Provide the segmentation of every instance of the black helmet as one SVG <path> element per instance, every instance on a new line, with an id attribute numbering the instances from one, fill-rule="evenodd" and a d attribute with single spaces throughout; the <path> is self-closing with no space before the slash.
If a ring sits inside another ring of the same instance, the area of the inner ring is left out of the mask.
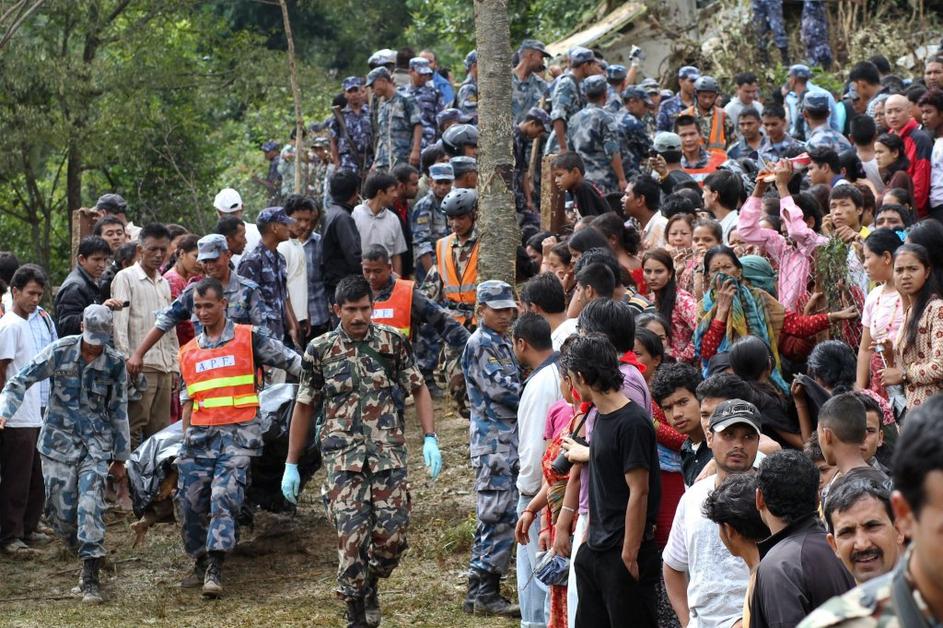
<path id="1" fill-rule="evenodd" d="M 477 146 L 478 142 L 478 131 L 475 126 L 468 124 L 458 124 L 450 127 L 444 132 L 441 139 L 443 147 L 450 156 L 455 156 L 462 153 L 462 147 L 468 145 Z"/>
<path id="2" fill-rule="evenodd" d="M 477 193 L 474 189 L 458 188 L 450 191 L 444 198 L 441 203 L 441 209 L 447 216 L 452 217 L 466 215 L 474 212 L 477 208 Z"/>
<path id="3" fill-rule="evenodd" d="M 720 90 L 717 82 L 713 77 L 704 75 L 700 77 L 695 81 L 694 88 L 695 92 L 708 92 L 719 93 Z"/>

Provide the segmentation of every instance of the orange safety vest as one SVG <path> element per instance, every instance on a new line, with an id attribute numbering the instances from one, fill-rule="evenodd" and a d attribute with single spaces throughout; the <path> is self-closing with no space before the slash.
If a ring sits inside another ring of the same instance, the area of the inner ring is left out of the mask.
<path id="1" fill-rule="evenodd" d="M 451 303 L 467 305 L 474 309 L 476 301 L 477 273 L 480 240 L 476 242 L 462 276 L 458 276 L 456 265 L 452 252 L 452 246 L 456 238 L 454 233 L 437 240 L 436 251 L 438 271 L 442 279 L 445 297 Z M 455 318 L 464 325 L 466 317 L 458 314 Z"/>
<path id="2" fill-rule="evenodd" d="M 388 325 L 396 329 L 406 337 L 410 338 L 411 326 L 411 311 L 414 286 L 413 280 L 396 279 L 388 300 L 374 302 L 372 317 L 374 323 Z"/>
<path id="3" fill-rule="evenodd" d="M 725 151 L 727 143 L 725 128 L 725 124 L 726 113 L 722 108 L 715 106 L 712 113 L 711 120 L 711 127 L 706 147 L 708 151 Z M 698 112 L 695 105 L 683 111 L 681 115 L 689 115 L 698 118 L 703 117 Z"/>
<path id="4" fill-rule="evenodd" d="M 187 392 L 193 403 L 191 424 L 203 426 L 236 424 L 251 421 L 257 414 L 260 403 L 256 388 L 256 378 L 252 344 L 252 326 L 235 324 L 235 338 L 222 346 L 209 349 L 200 348 L 196 337 L 179 350 L 179 360 L 182 377 L 187 387 Z"/>
<path id="5" fill-rule="evenodd" d="M 707 176 L 716 171 L 727 159 L 726 153 L 722 151 L 709 151 L 709 162 L 704 167 L 698 168 L 682 168 L 687 173 L 702 187 Z"/>

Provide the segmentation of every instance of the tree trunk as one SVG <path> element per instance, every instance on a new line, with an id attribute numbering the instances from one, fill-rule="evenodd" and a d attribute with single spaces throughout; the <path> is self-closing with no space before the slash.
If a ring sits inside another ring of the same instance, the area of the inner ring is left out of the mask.
<path id="1" fill-rule="evenodd" d="M 514 285 L 517 249 L 520 239 L 512 187 L 514 165 L 512 147 L 513 128 L 510 36 L 507 0 L 475 0 L 476 43 L 478 56 L 479 120 L 478 182 L 480 246 L 478 274 L 480 281 L 496 279 Z"/>
<path id="2" fill-rule="evenodd" d="M 304 120 L 302 114 L 302 108 L 301 95 L 298 80 L 293 40 L 288 9 L 286 0 L 279 0 L 282 14 L 287 45 L 291 87 L 293 96 L 296 121 L 295 154 L 294 183 L 294 193 L 303 195 L 303 163 L 305 155 L 303 151 Z"/>

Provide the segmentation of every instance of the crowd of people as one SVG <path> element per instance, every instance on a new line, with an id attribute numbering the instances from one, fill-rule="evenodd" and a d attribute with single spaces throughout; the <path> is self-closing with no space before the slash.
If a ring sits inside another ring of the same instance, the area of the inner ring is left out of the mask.
<path id="1" fill-rule="evenodd" d="M 465 56 L 466 80 L 456 87 L 431 51 L 381 50 L 369 58 L 370 73 L 343 79 L 332 117 L 306 130 L 307 154 L 267 141 L 269 206 L 249 223 L 239 191 L 225 187 L 212 201 L 219 220 L 211 234 L 194 234 L 178 224 L 133 225 L 125 199 L 112 192 L 97 199 L 94 232 L 80 241 L 73 270 L 56 290 L 51 313 L 38 305 L 52 284 L 44 269 L 0 253 L 0 278 L 7 287 L 0 332 L 0 551 L 26 559 L 58 535 L 84 562 L 78 589 L 86 602 L 102 602 L 100 575 L 110 477 L 119 509 L 129 504 L 124 463 L 139 444 L 179 419 L 187 433 L 175 464 L 182 544 L 195 566 L 180 584 L 219 597 L 225 557 L 235 548 L 250 459 L 261 451 L 258 387 L 298 382 L 282 490 L 292 504 L 303 487 L 297 464 L 312 429 L 316 428 L 326 471 L 326 509 L 338 536 L 338 588 L 351 628 L 380 625 L 379 581 L 392 573 L 406 549 L 409 512 L 404 415 L 410 396 L 423 437 L 423 463 L 434 480 L 442 468 L 433 404 L 447 395 L 468 422 L 476 517 L 464 611 L 521 618 L 521 626 L 828 626 L 872 616 L 881 625 L 936 625 L 943 617 L 943 585 L 937 561 L 943 478 L 940 392 L 943 388 L 943 253 L 943 129 L 943 57 L 927 57 L 922 77 L 901 78 L 881 55 L 852 65 L 840 95 L 814 85 L 808 65 L 790 65 L 785 85 L 768 87 L 747 71 L 736 76 L 733 94 L 692 65 L 677 69 L 677 94 L 641 73 L 637 48 L 621 66 L 579 46 L 549 69 L 545 44 L 529 38 L 517 48 L 512 71 L 515 211 L 521 229 L 516 286 L 478 276 L 477 53 Z M 551 164 L 553 184 L 565 192 L 564 226 L 554 233 L 540 227 L 541 163 Z M 516 563 L 517 605 L 501 594 L 512 558 Z M 305 168 L 302 193 L 294 193 L 294 167 Z"/>

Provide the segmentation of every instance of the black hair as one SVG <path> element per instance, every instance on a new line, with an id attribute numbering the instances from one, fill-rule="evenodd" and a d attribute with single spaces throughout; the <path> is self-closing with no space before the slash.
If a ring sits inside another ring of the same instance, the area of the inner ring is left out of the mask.
<path id="1" fill-rule="evenodd" d="M 864 199 L 860 191 L 853 185 L 837 185 L 831 189 L 829 196 L 829 201 L 844 199 L 847 199 L 852 201 L 856 208 L 861 209 L 864 207 Z"/>
<path id="2" fill-rule="evenodd" d="M 159 223 L 151 223 L 144 226 L 139 233 L 138 237 L 138 241 L 142 243 L 147 238 L 171 240 L 170 233 L 164 225 Z"/>
<path id="3" fill-rule="evenodd" d="M 212 277 L 203 277 L 194 287 L 194 291 L 196 295 L 203 297 L 208 296 L 208 292 L 210 291 L 214 292 L 217 299 L 224 299 L 224 290 L 220 281 Z"/>
<path id="4" fill-rule="evenodd" d="M 676 186 L 673 193 L 684 197 L 691 201 L 695 208 L 695 212 L 704 209 L 702 192 L 696 181 L 687 181 L 687 183 L 694 183 L 693 187 L 686 187 L 683 183 Z"/>
<path id="5" fill-rule="evenodd" d="M 367 248 L 363 253 L 362 259 L 368 261 L 379 261 L 385 263 L 390 263 L 390 254 L 384 245 L 378 243 L 374 243 Z"/>
<path id="6" fill-rule="evenodd" d="M 634 349 L 636 326 L 634 314 L 631 307 L 623 301 L 612 299 L 595 299 L 585 306 L 578 317 L 578 325 L 582 333 L 599 333 L 605 335 L 620 354 Z"/>
<path id="7" fill-rule="evenodd" d="M 896 490 L 900 492 L 918 519 L 926 502 L 926 484 L 931 473 L 935 471 L 943 471 L 943 421 L 939 421 L 943 413 L 943 395 L 935 395 L 918 407 L 909 411 L 902 431 L 896 443 L 896 448 L 893 458 L 893 478 Z"/>
<path id="8" fill-rule="evenodd" d="M 739 399 L 753 403 L 754 395 L 753 388 L 744 380 L 736 375 L 725 373 L 719 373 L 708 377 L 697 386 L 696 393 L 698 400 L 702 401 L 707 398 L 726 399 Z"/>
<path id="9" fill-rule="evenodd" d="M 726 245 L 720 244 L 711 248 L 705 253 L 703 267 L 705 275 L 707 274 L 710 267 L 710 263 L 717 255 L 727 255 L 736 267 L 742 269 L 742 264 L 735 252 L 732 248 Z"/>
<path id="10" fill-rule="evenodd" d="M 826 146 L 819 146 L 808 151 L 809 157 L 811 161 L 820 166 L 827 165 L 835 174 L 839 174 L 841 169 L 841 163 L 837 152 L 833 149 Z"/>
<path id="11" fill-rule="evenodd" d="M 168 231 L 171 240 L 176 238 L 190 233 L 190 231 L 186 228 L 181 225 L 174 223 L 169 223 L 165 225 Z"/>
<path id="12" fill-rule="evenodd" d="M 135 258 L 137 254 L 137 242 L 130 242 L 122 245 L 114 252 L 113 261 L 118 268 L 123 268 L 126 264 Z"/>
<path id="13" fill-rule="evenodd" d="M 430 167 L 446 156 L 446 152 L 439 142 L 428 146 L 420 152 L 420 166 L 423 173 L 428 175 L 430 171 Z"/>
<path id="14" fill-rule="evenodd" d="M 562 169 L 568 171 L 575 169 L 578 169 L 581 174 L 585 176 L 585 164 L 579 153 L 572 151 L 567 151 L 567 152 L 559 154 L 554 158 L 552 165 L 552 169 Z"/>
<path id="15" fill-rule="evenodd" d="M 672 339 L 672 333 L 670 320 L 657 311 L 653 312 L 643 312 L 636 317 L 636 325 L 637 329 L 647 328 L 647 325 L 652 322 L 655 322 L 662 326 L 669 341 Z"/>
<path id="16" fill-rule="evenodd" d="M 910 228 L 913 224 L 914 221 L 912 212 L 903 206 L 895 203 L 882 203 L 875 213 L 875 219 L 882 213 L 886 211 L 896 213 L 900 218 L 905 228 Z"/>
<path id="17" fill-rule="evenodd" d="M 551 331 L 549 323 L 542 317 L 535 313 L 527 312 L 518 317 L 513 326 L 512 335 L 515 340 L 522 339 L 529 345 L 538 351 L 546 351 L 552 349 Z"/>
<path id="18" fill-rule="evenodd" d="M 718 221 L 711 219 L 700 218 L 695 220 L 692 232 L 698 228 L 705 228 L 710 229 L 718 242 L 719 243 L 723 243 L 723 232 L 722 227 Z"/>
<path id="19" fill-rule="evenodd" d="M 839 441 L 851 445 L 860 445 L 864 443 L 867 433 L 867 421 L 865 407 L 852 391 L 830 397 L 819 409 L 818 418 L 819 424 L 832 430 Z"/>
<path id="20" fill-rule="evenodd" d="M 402 69 L 408 69 L 410 60 L 416 56 L 413 48 L 407 46 L 397 50 L 396 55 L 396 67 Z"/>
<path id="21" fill-rule="evenodd" d="M 906 154 L 904 143 L 903 139 L 899 135 L 892 133 L 883 133 L 877 138 L 876 142 L 880 142 L 890 150 L 898 153 L 897 159 L 888 166 L 882 174 L 882 178 L 886 184 L 889 182 L 891 177 L 898 171 L 906 171 L 911 164 Z"/>
<path id="22" fill-rule="evenodd" d="M 582 253 L 590 249 L 597 248 L 603 248 L 610 251 L 608 240 L 602 231 L 592 226 L 580 230 L 573 234 L 567 241 L 568 246 L 573 250 Z"/>
<path id="23" fill-rule="evenodd" d="M 730 209 L 737 209 L 743 189 L 740 177 L 732 172 L 725 170 L 717 170 L 707 176 L 704 180 L 704 186 L 709 188 L 714 192 L 718 194 L 718 202 L 724 207 Z"/>
<path id="24" fill-rule="evenodd" d="M 808 375 L 818 379 L 834 394 L 850 391 L 856 380 L 856 372 L 857 364 L 856 353 L 847 343 L 837 340 L 826 340 L 815 345 L 808 357 L 807 363 Z"/>
<path id="25" fill-rule="evenodd" d="M 803 213 L 804 220 L 811 218 L 813 219 L 813 231 L 820 232 L 823 216 L 823 209 L 817 198 L 809 192 L 804 191 L 793 194 L 793 200 Z"/>
<path id="26" fill-rule="evenodd" d="M 2 284 L 3 290 L 0 290 L 1 295 L 10 283 L 15 272 L 19 268 L 20 263 L 16 255 L 11 252 L 0 252 L 0 284 Z"/>
<path id="27" fill-rule="evenodd" d="M 851 393 L 861 402 L 865 409 L 866 414 L 869 412 L 875 412 L 883 423 L 883 411 L 879 403 L 872 397 L 863 390 L 858 390 Z"/>
<path id="28" fill-rule="evenodd" d="M 400 163 L 393 167 L 390 174 L 399 183 L 404 184 L 408 183 L 413 175 L 419 175 L 419 171 L 413 166 L 407 163 Z"/>
<path id="29" fill-rule="evenodd" d="M 319 201 L 312 197 L 299 194 L 293 194 L 284 199 L 283 208 L 288 216 L 292 216 L 295 212 L 308 210 L 314 212 L 320 212 L 321 208 Z"/>
<path id="30" fill-rule="evenodd" d="M 615 277 L 610 269 L 605 264 L 599 263 L 593 263 L 580 270 L 576 275 L 576 281 L 579 285 L 592 287 L 597 296 L 605 298 L 611 298 L 615 288 Z"/>
<path id="31" fill-rule="evenodd" d="M 699 135 L 701 132 L 700 126 L 699 126 L 695 117 L 691 115 L 686 114 L 682 114 L 677 117 L 675 121 L 674 129 L 677 134 L 681 127 L 691 126 L 693 125 L 697 130 Z"/>
<path id="32" fill-rule="evenodd" d="M 342 307 L 346 303 L 358 301 L 365 297 L 369 297 L 371 304 L 373 301 L 372 291 L 369 284 L 362 274 L 356 275 L 349 275 L 341 279 L 335 289 L 334 301 L 337 305 Z"/>
<path id="33" fill-rule="evenodd" d="M 228 237 L 233 237 L 238 231 L 240 225 L 245 225 L 244 221 L 240 218 L 232 216 L 226 216 L 219 219 L 214 229 L 214 233 Z"/>
<path id="34" fill-rule="evenodd" d="M 525 238 L 525 228 L 522 228 L 522 237 L 524 244 L 542 253 L 543 247 L 543 241 L 547 238 L 553 235 L 550 231 L 537 231 Z M 536 226 L 534 229 L 538 229 Z"/>
<path id="35" fill-rule="evenodd" d="M 739 87 L 746 84 L 753 84 L 758 82 L 757 76 L 751 72 L 742 72 L 734 75 L 734 80 L 735 84 Z"/>
<path id="36" fill-rule="evenodd" d="M 881 228 L 873 230 L 864 241 L 864 245 L 875 255 L 880 256 L 886 253 L 890 253 L 892 257 L 897 249 L 903 244 L 896 232 L 888 228 Z"/>
<path id="37" fill-rule="evenodd" d="M 619 369 L 619 364 L 616 349 L 603 334 L 590 334 L 585 336 L 573 336 L 562 348 L 559 364 L 560 371 L 577 373 L 582 377 L 585 384 L 593 389 L 603 392 L 619 390 L 623 382 L 623 375 Z"/>
<path id="38" fill-rule="evenodd" d="M 666 218 L 670 218 L 678 214 L 684 214 L 695 215 L 697 208 L 688 196 L 679 192 L 673 192 L 666 196 L 661 205 L 660 211 Z"/>
<path id="39" fill-rule="evenodd" d="M 772 355 L 768 344 L 757 336 L 747 335 L 736 340 L 729 352 L 730 366 L 736 375 L 749 382 L 758 382 L 764 371 L 771 368 Z"/>
<path id="40" fill-rule="evenodd" d="M 367 178 L 364 187 L 364 196 L 369 199 L 375 198 L 377 194 L 397 185 L 397 180 L 391 175 L 384 173 L 378 173 Z"/>
<path id="41" fill-rule="evenodd" d="M 550 272 L 545 272 L 537 275 L 526 282 L 521 289 L 521 299 L 523 303 L 536 305 L 548 314 L 559 314 L 566 311 L 566 295 L 562 285 L 556 275 Z"/>
<path id="42" fill-rule="evenodd" d="M 884 55 L 876 54 L 868 58 L 868 61 L 873 64 L 880 74 L 889 74 L 891 71 L 891 66 L 889 60 Z"/>
<path id="43" fill-rule="evenodd" d="M 886 485 L 886 477 L 882 479 L 883 474 L 876 470 L 866 471 L 859 471 L 852 475 L 839 477 L 829 489 L 827 498 L 823 506 L 823 517 L 829 532 L 835 534 L 835 529 L 832 514 L 849 510 L 860 501 L 869 497 L 876 499 L 882 504 L 889 519 L 893 524 L 895 519 L 891 503 L 891 492 Z"/>
<path id="44" fill-rule="evenodd" d="M 677 298 L 678 290 L 674 262 L 670 254 L 664 248 L 656 248 L 648 251 L 642 256 L 642 263 L 643 269 L 646 262 L 650 260 L 655 261 L 665 267 L 669 274 L 669 278 L 664 287 L 659 290 L 653 290 L 656 301 L 656 305 L 658 312 L 668 320 L 671 320 Z"/>
<path id="45" fill-rule="evenodd" d="M 704 517 L 718 525 L 729 524 L 738 534 L 751 541 L 760 541 L 770 536 L 770 530 L 763 521 L 756 507 L 755 497 L 756 493 L 756 477 L 751 473 L 733 473 L 709 493 L 703 504 L 702 510 Z"/>
<path id="46" fill-rule="evenodd" d="M 591 226 L 599 231 L 607 238 L 615 238 L 621 243 L 622 247 L 630 255 L 636 255 L 640 248 L 642 239 L 638 230 L 633 226 L 627 226 L 622 216 L 614 212 L 607 212 L 593 218 Z"/>
<path id="47" fill-rule="evenodd" d="M 690 364 L 678 362 L 664 365 L 658 369 L 650 385 L 652 396 L 659 405 L 664 399 L 673 394 L 677 389 L 682 388 L 689 391 L 697 397 L 697 390 L 702 381 L 699 371 Z"/>
<path id="48" fill-rule="evenodd" d="M 32 281 L 37 283 L 44 289 L 47 283 L 47 276 L 44 270 L 39 266 L 35 264 L 27 263 L 19 267 L 14 273 L 9 283 L 10 287 L 19 290 L 24 289 L 28 283 Z"/>
<path id="49" fill-rule="evenodd" d="M 664 346 L 659 336 L 652 331 L 640 325 L 636 322 L 635 339 L 637 343 L 641 343 L 649 354 L 654 358 L 661 358 L 663 363 L 668 362 Z"/>
<path id="50" fill-rule="evenodd" d="M 927 87 L 918 83 L 910 85 L 905 91 L 904 94 L 911 103 L 911 104 L 916 105 L 920 102 L 924 95 L 929 91 Z"/>
<path id="51" fill-rule="evenodd" d="M 87 258 L 97 253 L 102 253 L 110 257 L 112 253 L 110 246 L 104 239 L 99 236 L 91 235 L 84 238 L 80 241 L 77 254 L 79 256 Z"/>
<path id="52" fill-rule="evenodd" d="M 938 287 L 933 280 L 933 273 L 931 273 L 918 293 L 910 299 L 911 303 L 910 313 L 904 322 L 905 332 L 903 345 L 899 347 L 901 354 L 908 348 L 912 347 L 916 341 L 923 314 L 930 300 L 940 295 Z M 932 271 L 933 267 L 928 250 L 923 245 L 912 243 L 905 243 L 895 251 L 895 259 L 903 254 L 910 254 L 915 256 L 922 265 Z"/>
<path id="53" fill-rule="evenodd" d="M 642 196 L 645 200 L 645 204 L 648 209 L 653 212 L 658 211 L 661 200 L 661 190 L 659 184 L 651 176 L 644 174 L 636 174 L 630 178 L 628 182 L 632 187 L 633 194 L 637 196 Z"/>
<path id="54" fill-rule="evenodd" d="M 880 85 L 880 73 L 875 64 L 869 61 L 864 61 L 854 64 L 849 72 L 848 80 L 852 82 L 861 80 L 871 85 Z"/>
<path id="55" fill-rule="evenodd" d="M 822 452 L 818 437 L 817 431 L 813 430 L 809 439 L 805 444 L 802 449 L 803 454 L 811 461 L 814 463 L 816 462 L 825 461 L 824 453 Z"/>
<path id="56" fill-rule="evenodd" d="M 875 139 L 877 135 L 877 127 L 873 118 L 864 114 L 860 114 L 852 118 L 850 124 L 850 136 L 854 144 L 860 146 L 870 145 Z"/>
<path id="57" fill-rule="evenodd" d="M 912 193 L 908 190 L 904 188 L 894 188 L 887 190 L 885 190 L 884 199 L 888 199 L 888 196 L 892 196 L 899 201 L 899 204 L 912 208 L 914 204 L 914 199 Z M 924 222 L 940 222 L 938 221 L 921 221 Z"/>
<path id="58" fill-rule="evenodd" d="M 767 508 L 770 513 L 788 525 L 815 513 L 818 505 L 819 493 L 819 471 L 813 462 L 800 452 L 793 450 L 783 450 L 767 456 L 759 466 L 756 476 L 757 489 L 761 492 Z"/>
<path id="59" fill-rule="evenodd" d="M 330 191 L 332 199 L 339 203 L 345 203 L 351 199 L 357 192 L 360 186 L 360 178 L 358 174 L 350 170 L 344 170 L 342 169 L 334 174 L 330 180 Z"/>
<path id="60" fill-rule="evenodd" d="M 937 89 L 931 89 L 922 96 L 918 104 L 921 106 L 927 105 L 935 108 L 939 111 L 943 112 L 943 90 Z"/>
<path id="61" fill-rule="evenodd" d="M 764 117 L 768 116 L 782 119 L 786 119 L 786 112 L 784 107 L 782 104 L 775 102 L 764 104 L 762 115 Z"/>
<path id="62" fill-rule="evenodd" d="M 738 120 L 744 117 L 750 117 L 755 118 L 758 122 L 761 118 L 760 113 L 755 107 L 751 106 L 747 106 L 741 110 L 737 118 Z"/>
<path id="63" fill-rule="evenodd" d="M 841 165 L 841 170 L 848 181 L 853 183 L 861 179 L 867 178 L 864 167 L 854 148 L 846 150 L 839 153 L 839 161 Z"/>
<path id="64" fill-rule="evenodd" d="M 566 265 L 571 264 L 572 256 L 567 240 L 562 242 L 559 242 L 552 247 L 550 253 L 555 255 L 560 258 L 561 262 Z"/>
<path id="65" fill-rule="evenodd" d="M 104 229 L 107 225 L 119 225 L 126 230 L 124 222 L 114 214 L 106 214 L 96 221 L 93 227 L 93 235 L 101 236 Z"/>
<path id="66" fill-rule="evenodd" d="M 198 248 L 198 242 L 201 237 L 196 234 L 186 234 L 177 242 L 177 251 L 190 252 Z"/>
<path id="67" fill-rule="evenodd" d="M 609 248 L 595 247 L 583 252 L 579 259 L 574 265 L 573 271 L 576 275 L 582 270 L 592 264 L 602 264 L 609 268 L 617 282 L 626 280 L 632 278 L 618 262 L 615 256 Z"/>
<path id="68" fill-rule="evenodd" d="M 862 176 L 860 176 L 856 182 L 852 184 L 859 192 L 862 197 L 862 206 L 865 212 L 870 212 L 873 217 L 876 211 L 876 198 L 870 186 L 863 182 L 866 176 L 862 172 Z"/>

